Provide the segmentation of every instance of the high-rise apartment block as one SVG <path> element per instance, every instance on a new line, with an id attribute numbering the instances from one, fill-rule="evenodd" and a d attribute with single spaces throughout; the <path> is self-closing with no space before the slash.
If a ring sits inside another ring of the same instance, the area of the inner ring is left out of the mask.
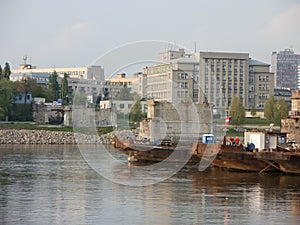
<path id="1" fill-rule="evenodd" d="M 284 51 L 274 52 L 272 52 L 271 72 L 274 72 L 275 78 L 275 87 L 282 88 L 290 88 L 292 92 L 293 91 L 298 89 L 297 82 L 298 84 L 298 67 L 300 64 L 300 56 L 299 54 L 295 54 L 293 50 L 289 49 L 285 49 Z"/>

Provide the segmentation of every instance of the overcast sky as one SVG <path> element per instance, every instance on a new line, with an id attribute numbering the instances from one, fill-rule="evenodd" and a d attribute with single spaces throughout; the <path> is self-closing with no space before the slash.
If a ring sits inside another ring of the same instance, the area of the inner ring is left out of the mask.
<path id="1" fill-rule="evenodd" d="M 269 63 L 272 51 L 277 51 L 292 47 L 296 53 L 300 53 L 300 0 L 253 0 L 249 1 L 233 0 L 211 0 L 207 1 L 201 0 L 184 1 L 180 0 L 151 0 L 146 1 L 136 0 L 83 1 L 41 0 L 2 0 L 0 10 L 0 22 L 1 32 L 0 63 L 2 67 L 7 60 L 15 70 L 22 61 L 22 56 L 26 54 L 33 64 L 40 68 L 81 66 L 102 62 L 99 58 L 112 50 L 133 42 L 143 43 L 144 40 L 155 40 L 174 43 L 183 47 L 194 50 L 194 44 L 196 40 L 198 51 L 216 51 L 249 52 L 251 57 Z M 159 50 L 148 43 L 144 46 L 140 45 L 139 52 L 140 56 L 151 50 L 160 51 L 170 48 L 167 44 L 161 45 Z M 123 48 L 122 58 L 135 53 L 130 49 Z M 112 64 L 105 66 L 110 67 L 118 57 L 116 52 L 114 56 L 110 58 Z M 119 68 L 104 68 L 110 73 Z"/>

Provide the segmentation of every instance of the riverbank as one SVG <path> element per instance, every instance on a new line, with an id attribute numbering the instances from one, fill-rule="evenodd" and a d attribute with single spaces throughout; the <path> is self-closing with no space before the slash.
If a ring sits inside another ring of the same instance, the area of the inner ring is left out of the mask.
<path id="1" fill-rule="evenodd" d="M 77 144 L 81 143 L 100 144 L 111 144 L 111 135 L 110 133 L 99 136 L 97 135 L 88 135 L 70 132 L 56 131 L 41 130 L 15 129 L 0 129 L 0 144 Z"/>

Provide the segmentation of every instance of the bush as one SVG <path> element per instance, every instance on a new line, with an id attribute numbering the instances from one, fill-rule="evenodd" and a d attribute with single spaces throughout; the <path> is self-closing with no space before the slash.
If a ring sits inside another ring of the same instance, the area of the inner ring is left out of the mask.
<path id="1" fill-rule="evenodd" d="M 9 116 L 9 120 L 12 121 L 33 121 L 32 105 L 30 104 L 13 104 L 13 105 L 10 112 Z"/>

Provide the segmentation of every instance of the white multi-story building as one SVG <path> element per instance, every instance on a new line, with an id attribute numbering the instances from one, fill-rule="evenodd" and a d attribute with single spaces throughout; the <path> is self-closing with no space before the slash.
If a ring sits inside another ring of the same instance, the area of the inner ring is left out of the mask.
<path id="1" fill-rule="evenodd" d="M 146 85 L 146 96 L 149 98 L 154 98 L 157 100 L 172 102 L 176 102 L 189 99 L 193 101 L 198 101 L 198 85 L 199 65 L 197 61 L 194 57 L 190 56 L 183 55 L 184 57 L 175 59 L 173 54 L 177 53 L 173 51 L 173 53 L 168 52 L 166 53 L 161 53 L 160 57 L 163 57 L 164 62 L 153 66 L 149 66 L 144 68 L 144 73 L 147 78 Z M 180 56 L 185 52 L 180 52 Z M 164 54 L 166 55 L 164 58 Z"/>
<path id="2" fill-rule="evenodd" d="M 53 69 L 51 68 L 39 69 L 29 64 L 24 63 L 20 65 L 20 69 L 16 70 L 12 70 L 12 72 L 10 76 L 10 80 L 15 81 L 19 81 L 23 80 L 27 78 L 31 79 L 35 79 L 37 83 L 47 86 L 49 81 L 49 77 L 55 70 L 58 75 L 58 80 L 59 84 L 65 73 L 68 75 L 69 92 L 70 96 L 73 92 L 83 92 L 90 95 L 96 96 L 100 93 L 102 93 L 102 89 L 105 82 L 104 75 L 104 69 L 100 66 L 96 66 L 94 65 L 86 67 L 64 68 L 57 68 Z"/>
<path id="3" fill-rule="evenodd" d="M 103 82 L 98 81 L 91 79 L 86 79 L 72 78 L 68 77 L 68 84 L 69 92 L 70 96 L 73 92 L 83 92 L 87 94 L 91 94 L 95 96 L 102 92 Z M 25 79 L 35 79 L 38 84 L 41 84 L 46 86 L 48 85 L 50 73 L 38 73 L 29 71 L 29 72 L 25 71 L 24 73 L 12 73 L 10 76 L 10 80 L 14 81 L 21 81 Z M 58 77 L 58 82 L 60 83 L 62 79 L 62 77 Z"/>
<path id="4" fill-rule="evenodd" d="M 22 74 L 30 72 L 35 73 L 41 74 L 42 73 L 46 74 L 50 74 L 54 72 L 54 70 L 56 71 L 59 77 L 63 77 L 65 73 L 66 74 L 71 78 L 82 79 L 89 79 L 98 81 L 102 82 L 105 80 L 104 75 L 104 70 L 101 66 L 97 65 L 91 65 L 86 67 L 62 68 L 42 68 L 40 69 L 33 66 L 29 64 L 21 64 L 19 69 L 15 70 L 11 70 L 12 75 L 13 74 Z"/>
<path id="5" fill-rule="evenodd" d="M 34 79 L 39 84 L 46 85 L 44 86 L 48 85 L 49 79 L 50 74 L 48 73 L 40 73 L 29 71 L 25 71 L 22 73 L 14 73 L 10 74 L 10 80 L 15 82 L 16 81 L 21 81 L 27 79 Z"/>

